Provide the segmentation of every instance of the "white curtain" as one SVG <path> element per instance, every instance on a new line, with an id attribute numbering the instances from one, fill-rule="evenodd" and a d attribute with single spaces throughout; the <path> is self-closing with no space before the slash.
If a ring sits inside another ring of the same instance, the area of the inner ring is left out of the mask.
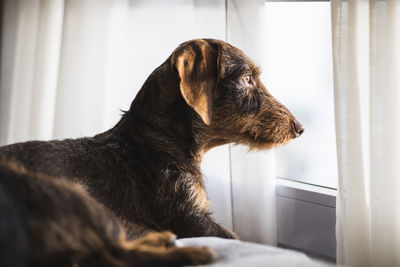
<path id="1" fill-rule="evenodd" d="M 62 22 L 63 2 L 58 0 L 52 1 L 13 1 L 3 1 L 2 43 L 1 48 L 0 113 L 0 144 L 39 137 L 46 139 L 52 137 L 52 131 L 54 112 L 54 101 L 58 72 L 58 58 L 60 47 Z"/>
<path id="2" fill-rule="evenodd" d="M 4 0 L 3 13 L 1 55 L 0 104 L 0 145 L 35 139 L 44 140 L 70 138 L 93 135 L 112 127 L 121 117 L 120 109 L 126 110 L 149 74 L 168 57 L 178 44 L 189 39 L 205 37 L 226 40 L 241 48 L 262 66 L 263 60 L 262 20 L 264 9 L 264 0 L 214 0 L 175 0 L 169 1 L 150 0 Z M 212 150 L 204 158 L 202 166 L 208 193 L 216 221 L 235 231 L 245 240 L 276 244 L 275 220 L 274 163 L 273 153 L 246 153 L 247 149 L 240 147 L 231 148 L 227 145 Z"/>
<path id="3" fill-rule="evenodd" d="M 338 263 L 354 266 L 400 266 L 400 137 L 398 133 L 400 128 L 400 2 L 396 0 L 346 1 L 332 0 L 333 54 L 334 62 L 335 108 L 339 171 L 339 184 L 337 202 L 337 257 Z"/>

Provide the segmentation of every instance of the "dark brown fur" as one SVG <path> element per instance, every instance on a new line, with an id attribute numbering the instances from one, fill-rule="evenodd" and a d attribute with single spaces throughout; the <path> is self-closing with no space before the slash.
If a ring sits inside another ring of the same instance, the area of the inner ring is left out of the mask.
<path id="1" fill-rule="evenodd" d="M 4 267 L 13 266 L 109 266 L 121 267 L 136 266 L 181 266 L 191 264 L 209 263 L 213 257 L 213 253 L 209 248 L 191 247 L 179 248 L 174 246 L 175 235 L 169 232 L 157 233 L 151 233 L 140 239 L 133 241 L 128 241 L 118 219 L 106 208 L 83 192 L 75 185 L 64 179 L 53 179 L 42 175 L 29 173 L 14 164 L 0 164 L 0 213 L 1 217 L 0 238 L 0 265 Z"/>
<path id="2" fill-rule="evenodd" d="M 158 231 L 171 230 L 180 237 L 207 236 L 216 236 L 228 238 L 237 238 L 235 234 L 214 222 L 210 216 L 200 168 L 203 153 L 216 146 L 229 143 L 244 144 L 253 149 L 266 149 L 286 143 L 300 134 L 297 128 L 293 126 L 295 117 L 267 91 L 259 79 L 259 69 L 240 50 L 224 42 L 210 39 L 199 39 L 186 42 L 177 48 L 168 59 L 151 74 L 134 100 L 130 108 L 114 128 L 90 138 L 72 139 L 45 142 L 34 141 L 6 146 L 0 149 L 0 161 L 15 161 L 30 172 L 41 173 L 53 177 L 67 179 L 73 183 L 80 184 L 91 197 L 111 210 L 123 223 L 130 237 L 140 235 L 147 231 Z"/>

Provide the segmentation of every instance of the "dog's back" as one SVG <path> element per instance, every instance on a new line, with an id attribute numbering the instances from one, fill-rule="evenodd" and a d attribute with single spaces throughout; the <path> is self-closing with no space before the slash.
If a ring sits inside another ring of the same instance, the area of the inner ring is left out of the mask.
<path id="1" fill-rule="evenodd" d="M 69 177 L 73 176 L 76 168 L 75 162 L 80 162 L 88 167 L 87 153 L 84 153 L 87 146 L 87 138 L 75 139 L 77 140 L 68 139 L 60 141 L 59 140 L 47 141 L 31 141 L 13 144 L 1 147 L 0 150 L 0 162 L 9 161 L 17 162 L 18 164 L 31 172 L 42 173 L 54 177 Z"/>

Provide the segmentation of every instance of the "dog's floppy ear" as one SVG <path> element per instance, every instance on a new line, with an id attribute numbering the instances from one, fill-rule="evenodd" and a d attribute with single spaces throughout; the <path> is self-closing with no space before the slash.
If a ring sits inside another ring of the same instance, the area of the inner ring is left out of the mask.
<path id="1" fill-rule="evenodd" d="M 172 63 L 175 67 L 178 73 L 180 80 L 180 90 L 183 97 L 189 106 L 190 106 L 199 114 L 205 124 L 211 124 L 212 114 L 213 93 L 217 83 L 217 63 L 218 53 L 216 48 L 204 40 L 195 40 L 183 44 L 175 50 L 172 56 Z"/>

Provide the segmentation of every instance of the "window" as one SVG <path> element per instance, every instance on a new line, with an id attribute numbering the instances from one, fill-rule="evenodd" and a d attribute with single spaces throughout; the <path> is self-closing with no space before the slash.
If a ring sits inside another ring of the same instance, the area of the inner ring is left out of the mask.
<path id="1" fill-rule="evenodd" d="M 278 246 L 291 248 L 302 251 L 311 256 L 334 262 L 336 255 L 335 224 L 335 198 L 338 174 L 337 169 L 334 114 L 332 55 L 330 5 L 329 1 L 273 0 L 267 0 L 265 4 L 266 28 L 266 64 L 264 64 L 264 82 L 274 96 L 290 109 L 297 119 L 305 125 L 305 132 L 302 136 L 277 150 L 276 168 L 278 179 L 276 193 L 278 237 Z"/>
<path id="2" fill-rule="evenodd" d="M 267 1 L 265 5 L 266 25 L 266 64 L 263 68 L 265 85 L 277 99 L 290 109 L 297 118 L 305 127 L 305 132 L 301 137 L 282 147 L 277 150 L 277 177 L 332 188 L 337 188 L 337 176 L 336 149 L 334 119 L 332 54 L 330 6 L 329 1 Z"/>

